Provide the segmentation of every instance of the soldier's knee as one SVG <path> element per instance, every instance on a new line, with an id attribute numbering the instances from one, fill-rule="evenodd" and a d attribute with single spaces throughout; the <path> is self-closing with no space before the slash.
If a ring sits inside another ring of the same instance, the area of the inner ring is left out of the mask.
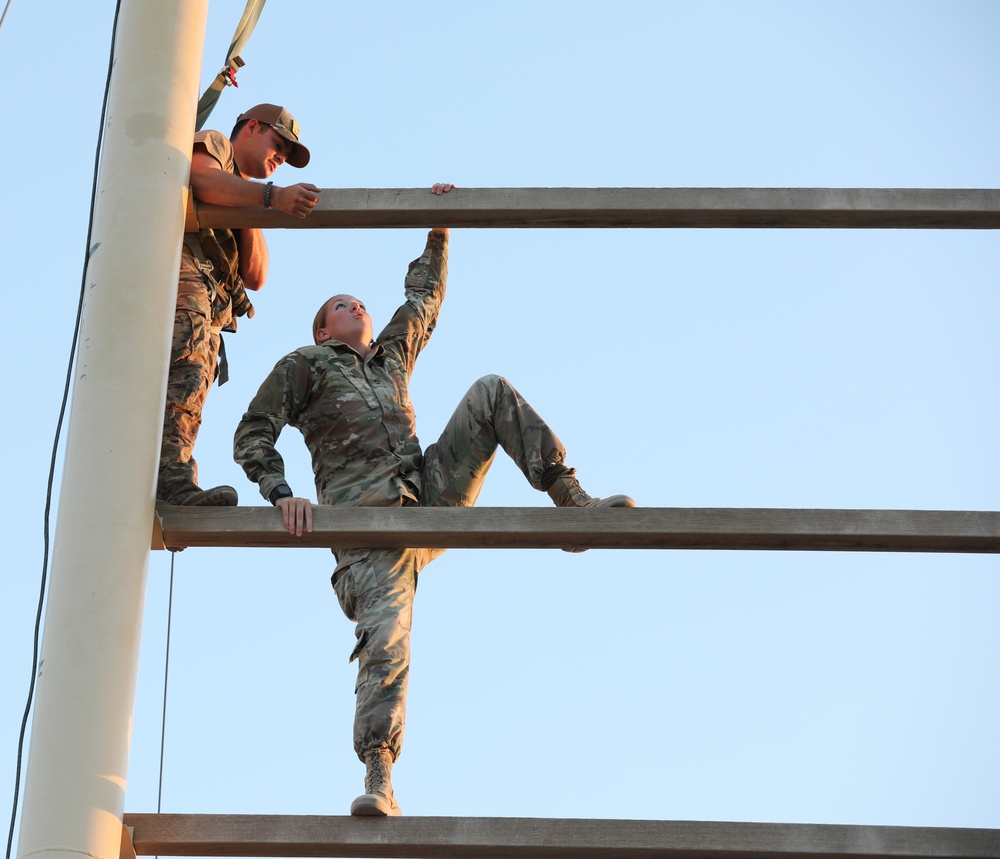
<path id="1" fill-rule="evenodd" d="M 495 399 L 498 392 L 503 389 L 511 389 L 513 387 L 505 377 L 497 374 L 488 374 L 481 377 L 470 387 L 469 398 L 475 398 L 480 395 L 485 399 L 491 401 Z"/>
<path id="2" fill-rule="evenodd" d="M 509 384 L 503 376 L 496 374 L 487 374 L 479 378 L 475 384 L 491 389 L 497 387 L 498 385 Z"/>

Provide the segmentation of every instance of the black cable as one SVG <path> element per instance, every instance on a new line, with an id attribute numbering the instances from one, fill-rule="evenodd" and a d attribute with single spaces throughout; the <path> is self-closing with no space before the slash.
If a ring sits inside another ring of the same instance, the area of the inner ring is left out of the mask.
<path id="1" fill-rule="evenodd" d="M 28 721 L 33 701 L 37 673 L 41 623 L 46 588 L 50 541 L 49 526 L 56 461 L 71 384 L 72 374 L 76 356 L 85 291 L 87 268 L 92 251 L 91 244 L 98 183 L 99 168 L 114 59 L 117 28 L 121 2 L 117 0 L 115 10 L 109 58 L 95 158 L 85 257 L 78 304 L 63 393 L 53 443 L 48 476 L 43 523 L 43 558 L 39 598 L 34 629 L 32 665 L 30 683 L 18 741 L 14 793 L 6 852 L 6 859 L 10 859 L 19 798 L 23 750 Z"/>
<path id="2" fill-rule="evenodd" d="M 174 582 L 174 572 L 177 550 L 171 550 L 171 558 L 169 588 L 165 657 L 163 703 L 161 726 L 161 734 L 157 815 L 161 812 L 163 784 L 164 760 L 168 689 L 170 646 L 172 623 L 172 609 Z"/>
<path id="3" fill-rule="evenodd" d="M 8 0 L 5 6 L 2 14 L 0 14 L 0 28 L 2 28 L 4 22 L 8 11 L 10 7 L 12 0 Z"/>

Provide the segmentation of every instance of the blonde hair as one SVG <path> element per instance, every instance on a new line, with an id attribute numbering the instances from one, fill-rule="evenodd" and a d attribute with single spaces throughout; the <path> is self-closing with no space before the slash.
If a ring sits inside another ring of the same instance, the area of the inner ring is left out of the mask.
<path id="1" fill-rule="evenodd" d="M 312 328 L 314 343 L 319 345 L 317 334 L 320 328 L 324 326 L 326 322 L 327 310 L 328 305 L 331 299 L 327 299 L 323 304 L 315 315 Z"/>

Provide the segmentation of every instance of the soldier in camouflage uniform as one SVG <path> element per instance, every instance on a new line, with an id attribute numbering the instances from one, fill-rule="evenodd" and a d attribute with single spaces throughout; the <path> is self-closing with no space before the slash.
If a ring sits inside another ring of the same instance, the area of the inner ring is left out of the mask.
<path id="1" fill-rule="evenodd" d="M 193 451 L 207 394 L 216 377 L 224 384 L 227 375 L 220 331 L 236 331 L 236 316 L 254 314 L 245 290 L 259 290 L 265 283 L 269 257 L 261 230 L 245 228 L 239 230 L 217 229 L 185 234 L 181 259 L 170 368 L 168 378 L 156 499 L 169 504 L 230 506 L 237 503 L 237 491 L 228 485 L 201 490 Z M 286 187 L 249 181 L 268 178 L 284 161 L 296 167 L 305 167 L 311 154 L 299 141 L 299 127 L 288 111 L 278 105 L 260 104 L 240 115 L 229 139 L 217 131 L 198 132 L 195 136 L 191 167 L 191 188 L 196 199 L 221 205 L 270 207 L 303 218 L 317 203 L 319 187 L 304 183 Z"/>
<path id="2" fill-rule="evenodd" d="M 509 382 L 498 376 L 486 376 L 473 384 L 437 442 L 422 451 L 415 430 L 415 416 L 407 386 L 417 358 L 434 329 L 445 291 L 449 235 L 446 229 L 431 230 L 423 254 L 408 267 L 404 303 L 375 341 L 370 317 L 358 298 L 336 295 L 321 308 L 314 323 L 314 345 L 303 347 L 283 357 L 261 386 L 235 432 L 234 455 L 264 497 L 281 508 L 286 529 L 299 535 L 313 525 L 310 501 L 295 496 L 285 480 L 282 459 L 274 444 L 284 425 L 298 427 L 311 454 L 320 505 L 384 506 L 473 506 L 499 444 L 537 490 L 546 491 L 559 506 L 632 507 L 635 502 L 622 494 L 601 500 L 587 496 L 564 461 L 565 450 L 555 434 Z M 401 752 L 404 731 L 412 605 L 419 571 L 443 549 L 335 549 L 334 589 L 345 615 L 356 623 L 357 644 L 350 657 L 359 661 L 353 747 L 366 765 L 365 793 L 351 805 L 353 815 L 400 815 L 390 782 L 391 766 Z"/>

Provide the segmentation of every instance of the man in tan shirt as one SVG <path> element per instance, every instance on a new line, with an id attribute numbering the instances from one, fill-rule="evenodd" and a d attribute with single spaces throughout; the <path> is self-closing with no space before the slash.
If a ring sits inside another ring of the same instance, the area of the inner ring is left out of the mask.
<path id="1" fill-rule="evenodd" d="M 228 377 L 221 331 L 235 331 L 237 316 L 254 314 L 245 292 L 262 289 L 268 273 L 268 251 L 261 229 L 242 228 L 237 230 L 219 229 L 185 234 L 180 267 L 177 301 L 160 455 L 157 500 L 168 504 L 232 506 L 238 502 L 236 490 L 228 485 L 201 490 L 193 451 L 209 390 L 217 376 L 223 384 Z M 195 199 L 217 205 L 272 208 L 304 219 L 319 199 L 319 188 L 304 182 L 282 188 L 268 179 L 283 162 L 299 168 L 307 166 L 311 153 L 299 140 L 299 125 L 288 111 L 278 105 L 260 104 L 240 115 L 229 138 L 214 130 L 195 134 L 191 168 L 191 186 Z"/>

